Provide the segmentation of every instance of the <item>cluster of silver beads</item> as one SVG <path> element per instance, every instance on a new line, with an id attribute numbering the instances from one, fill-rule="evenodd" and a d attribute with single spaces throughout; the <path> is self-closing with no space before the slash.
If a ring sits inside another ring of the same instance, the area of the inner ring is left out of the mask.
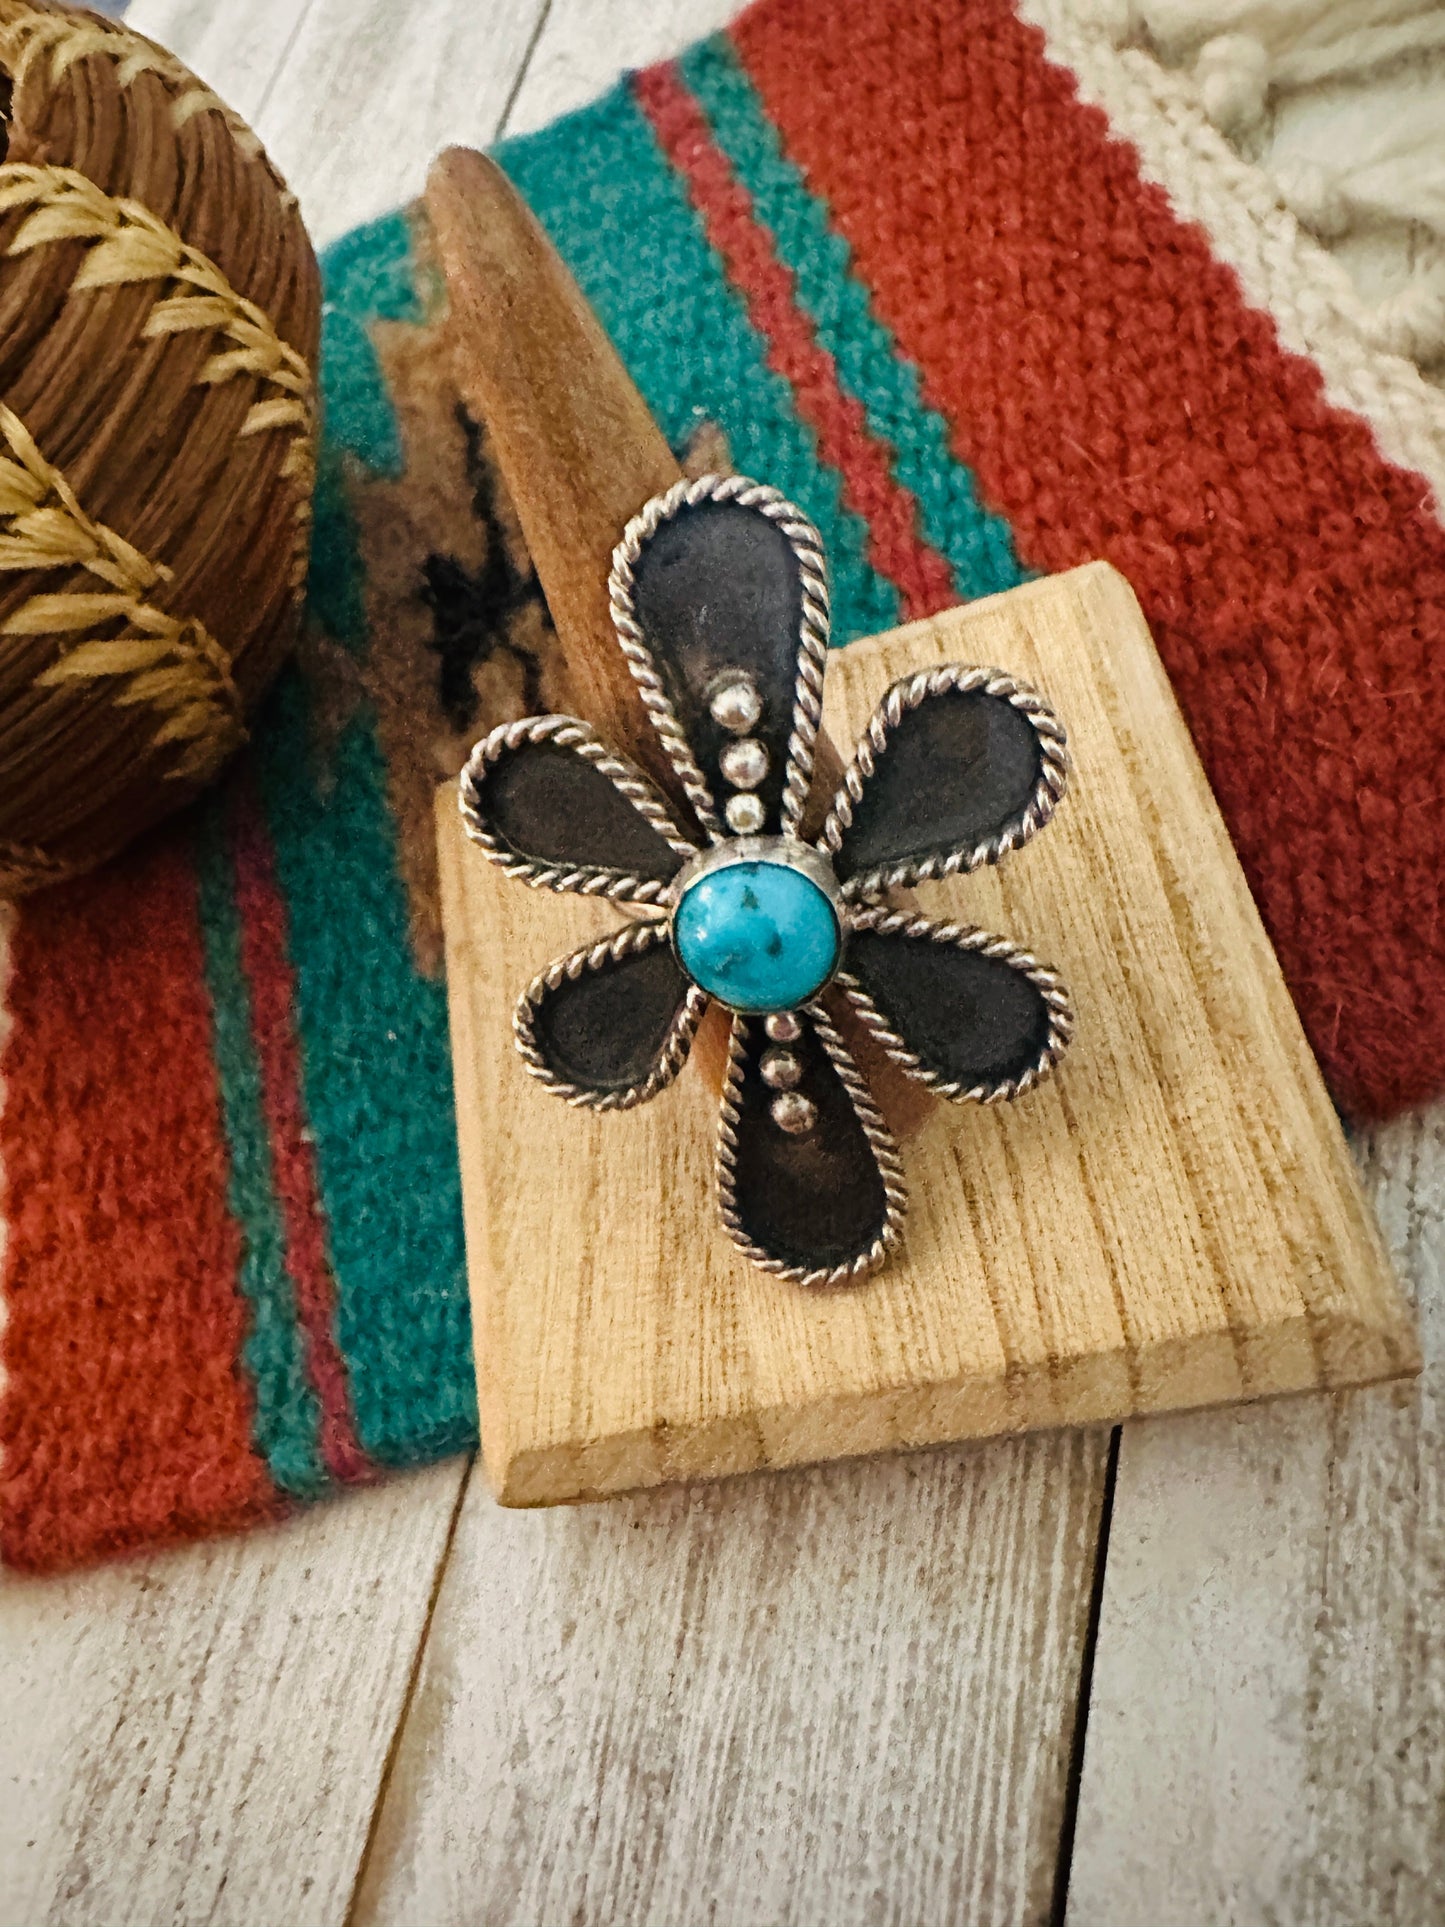
<path id="1" fill-rule="evenodd" d="M 756 792 L 769 773 L 770 759 L 765 743 L 750 734 L 762 717 L 763 703 L 754 680 L 740 672 L 724 679 L 711 698 L 710 713 L 714 721 L 735 739 L 724 747 L 719 758 L 719 772 L 732 791 L 723 810 L 730 829 L 737 835 L 757 834 L 765 822 L 765 809 Z"/>
<path id="2" fill-rule="evenodd" d="M 815 1104 L 796 1088 L 802 1077 L 802 1064 L 796 1054 L 785 1046 L 796 1042 L 801 1034 L 801 1021 L 791 1011 L 770 1014 L 765 1021 L 765 1030 L 771 1044 L 761 1059 L 760 1073 L 764 1083 L 775 1092 L 770 1109 L 773 1123 L 790 1135 L 804 1135 L 813 1129 L 817 1116 Z"/>

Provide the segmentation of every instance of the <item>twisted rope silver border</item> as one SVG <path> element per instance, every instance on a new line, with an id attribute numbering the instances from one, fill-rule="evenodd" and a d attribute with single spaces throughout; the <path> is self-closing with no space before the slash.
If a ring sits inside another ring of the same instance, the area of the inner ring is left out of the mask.
<path id="1" fill-rule="evenodd" d="M 643 547 L 662 523 L 685 509 L 710 501 L 730 501 L 759 511 L 784 532 L 798 561 L 802 602 L 793 713 L 781 807 L 782 833 L 795 834 L 811 788 L 816 740 L 820 729 L 830 621 L 830 605 L 826 561 L 820 535 L 809 519 L 777 489 L 742 476 L 709 475 L 679 482 L 666 492 L 650 499 L 627 525 L 613 553 L 609 584 L 610 609 L 621 647 L 663 747 L 679 777 L 703 829 L 715 844 L 728 836 L 708 784 L 681 728 L 635 613 L 635 567 Z"/>
<path id="2" fill-rule="evenodd" d="M 897 1245 L 907 1208 L 907 1193 L 897 1146 L 832 1021 L 820 1003 L 806 1005 L 804 1015 L 812 1023 L 849 1096 L 879 1168 L 885 1191 L 884 1226 L 868 1247 L 849 1262 L 829 1268 L 810 1269 L 794 1265 L 767 1252 L 750 1238 L 740 1219 L 736 1193 L 737 1146 L 744 1072 L 743 1055 L 750 1023 L 760 1020 L 735 1014 L 730 1034 L 727 1073 L 721 1098 L 716 1147 L 716 1178 L 719 1216 L 724 1229 L 741 1252 L 760 1269 L 808 1288 L 827 1288 L 854 1283 L 878 1269 Z"/>
<path id="3" fill-rule="evenodd" d="M 1028 1092 L 1053 1070 L 1073 1039 L 1074 1015 L 1067 988 L 1059 974 L 1016 943 L 975 927 L 899 912 L 880 906 L 854 910 L 849 917 L 850 928 L 903 939 L 925 939 L 1003 960 L 1021 972 L 1038 988 L 1049 1011 L 1048 1034 L 1035 1062 L 1017 1078 L 969 1086 L 930 1070 L 845 966 L 834 979 L 848 997 L 861 1020 L 893 1062 L 940 1096 L 956 1102 L 974 1101 L 987 1105 L 1018 1098 Z"/>
<path id="4" fill-rule="evenodd" d="M 673 880 L 641 879 L 615 868 L 600 866 L 562 866 L 523 856 L 490 828 L 481 809 L 480 784 L 487 771 L 525 745 L 547 743 L 571 751 L 594 766 L 685 861 L 699 852 L 681 833 L 658 793 L 634 765 L 613 754 L 584 722 L 564 715 L 547 715 L 500 725 L 475 745 L 459 778 L 458 804 L 468 837 L 509 876 L 531 886 L 643 904 L 661 902 L 672 888 Z"/>
<path id="5" fill-rule="evenodd" d="M 640 955 L 669 942 L 669 925 L 659 918 L 630 923 L 612 937 L 599 940 L 551 963 L 530 982 L 514 1008 L 512 1028 L 515 1044 L 529 1072 L 550 1091 L 575 1108 L 588 1108 L 603 1112 L 629 1109 L 646 1102 L 671 1083 L 687 1060 L 695 1033 L 709 1002 L 707 994 L 690 984 L 652 1069 L 642 1082 L 620 1090 L 598 1091 L 575 1085 L 552 1068 L 536 1041 L 536 1017 L 543 1003 L 567 980 L 575 981 L 586 972 L 596 972 L 618 965 L 631 955 Z"/>
<path id="6" fill-rule="evenodd" d="M 946 664 L 899 679 L 886 691 L 856 745 L 818 840 L 818 847 L 834 858 L 840 852 L 856 806 L 903 717 L 931 698 L 952 692 L 985 694 L 1004 699 L 1029 719 L 1039 741 L 1042 764 L 1039 778 L 1023 812 L 973 849 L 959 849 L 919 860 L 903 860 L 865 872 L 841 884 L 844 899 L 873 898 L 890 889 L 969 872 L 993 862 L 1030 840 L 1050 818 L 1066 790 L 1069 764 L 1066 731 L 1050 705 L 1037 691 L 997 668 Z"/>

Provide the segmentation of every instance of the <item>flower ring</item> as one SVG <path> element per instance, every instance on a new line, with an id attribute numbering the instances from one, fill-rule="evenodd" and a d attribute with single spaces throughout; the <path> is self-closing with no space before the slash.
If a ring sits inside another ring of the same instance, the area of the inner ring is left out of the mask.
<path id="1" fill-rule="evenodd" d="M 823 998 L 834 985 L 891 1059 L 942 1097 L 988 1103 L 1024 1094 L 1057 1064 L 1072 1033 L 1070 1002 L 1058 975 L 1005 938 L 890 907 L 887 891 L 995 863 L 1046 824 L 1066 787 L 1065 731 L 1042 697 L 998 670 L 949 664 L 906 677 L 887 690 L 857 747 L 815 842 L 801 836 L 820 724 L 829 614 L 825 563 L 817 530 L 778 490 L 738 477 L 703 476 L 651 500 L 629 524 L 614 553 L 610 584 L 612 620 L 653 725 L 697 822 L 688 834 L 648 779 L 573 718 L 549 714 L 500 726 L 475 747 L 461 778 L 460 805 L 469 836 L 510 875 L 534 886 L 608 897 L 651 914 L 549 966 L 524 991 L 513 1018 L 516 1044 L 530 1071 L 570 1103 L 613 1111 L 648 1101 L 678 1074 L 710 999 L 733 1013 L 716 1157 L 720 1216 L 732 1239 L 762 1268 L 810 1287 L 846 1283 L 880 1266 L 899 1237 L 906 1200 L 898 1152 Z"/>

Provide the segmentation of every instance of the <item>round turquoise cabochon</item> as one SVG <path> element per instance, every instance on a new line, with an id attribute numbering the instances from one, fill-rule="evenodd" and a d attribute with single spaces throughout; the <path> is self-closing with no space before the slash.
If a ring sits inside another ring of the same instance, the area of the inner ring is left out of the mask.
<path id="1" fill-rule="evenodd" d="M 757 860 L 737 863 L 703 874 L 685 892 L 674 915 L 673 936 L 678 960 L 695 983 L 729 1007 L 748 1013 L 792 1010 L 813 997 L 831 977 L 839 959 L 840 933 L 833 907 L 824 891 L 801 871 L 776 862 Z"/>

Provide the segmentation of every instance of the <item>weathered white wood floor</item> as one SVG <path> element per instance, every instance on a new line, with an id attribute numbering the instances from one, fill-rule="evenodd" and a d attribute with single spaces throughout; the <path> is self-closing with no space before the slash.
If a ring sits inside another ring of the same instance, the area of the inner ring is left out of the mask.
<path id="1" fill-rule="evenodd" d="M 1439 1391 L 1445 1369 L 1445 1111 L 1386 1130 L 1362 1150 L 1396 1253 L 1425 1306 L 1430 1364 L 1422 1388 L 1127 1427 L 1114 1480 L 1104 1436 L 1043 1437 L 544 1514 L 503 1514 L 467 1465 L 449 1464 L 317 1510 L 287 1527 L 60 1582 L 0 1584 L 0 1927 L 232 1922 L 623 1927 L 1069 1922 L 1078 1927 L 1215 1923 L 1432 1924 L 1445 1916 L 1445 1544 Z M 172 45 L 254 121 L 293 182 L 319 240 L 414 193 L 437 146 L 537 125 L 726 18 L 727 0 L 135 0 L 135 24 Z"/>

